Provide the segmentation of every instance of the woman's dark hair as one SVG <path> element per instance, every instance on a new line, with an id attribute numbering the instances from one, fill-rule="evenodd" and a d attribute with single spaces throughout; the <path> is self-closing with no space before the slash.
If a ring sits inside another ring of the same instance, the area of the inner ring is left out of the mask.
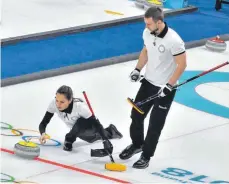
<path id="1" fill-rule="evenodd" d="M 158 7 L 151 7 L 146 10 L 148 11 L 146 11 L 144 16 L 146 17 L 144 18 L 151 18 L 156 22 L 159 20 L 164 21 L 164 13 L 162 9 Z"/>
<path id="2" fill-rule="evenodd" d="M 71 87 L 64 85 L 62 86 L 57 90 L 56 95 L 58 93 L 63 95 L 69 100 L 71 100 L 73 97 L 73 92 L 71 88 Z"/>

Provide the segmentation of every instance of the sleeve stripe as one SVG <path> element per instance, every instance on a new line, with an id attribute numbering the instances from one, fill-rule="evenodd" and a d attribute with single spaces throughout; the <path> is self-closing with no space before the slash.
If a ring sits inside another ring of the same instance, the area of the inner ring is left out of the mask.
<path id="1" fill-rule="evenodd" d="M 183 51 L 183 52 L 173 55 L 173 56 L 177 56 L 182 54 L 186 52 L 187 51 Z"/>

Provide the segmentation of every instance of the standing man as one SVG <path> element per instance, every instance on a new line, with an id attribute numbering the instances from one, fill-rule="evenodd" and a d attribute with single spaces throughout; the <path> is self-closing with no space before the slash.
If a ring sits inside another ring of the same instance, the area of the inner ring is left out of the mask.
<path id="1" fill-rule="evenodd" d="M 148 167 L 150 159 L 154 154 L 157 146 L 160 135 L 165 123 L 168 112 L 175 96 L 176 90 L 172 90 L 173 86 L 177 83 L 179 78 L 186 68 L 186 55 L 184 43 L 180 37 L 175 31 L 168 27 L 164 20 L 163 10 L 158 7 L 151 7 L 146 12 L 144 16 L 146 27 L 143 33 L 144 46 L 140 54 L 138 62 L 135 69 L 131 72 L 130 77 L 132 82 L 139 82 L 141 69 L 146 65 L 146 70 L 144 78 L 141 82 L 141 86 L 137 94 L 134 102 L 136 103 L 143 100 L 155 94 L 159 93 L 159 97 L 139 107 L 146 113 L 141 114 L 133 108 L 131 112 L 131 116 L 132 122 L 130 126 L 130 136 L 132 140 L 132 144 L 128 146 L 120 153 L 119 157 L 124 160 L 128 159 L 137 153 L 142 152 L 142 153 L 138 161 L 134 163 L 133 167 L 135 168 L 142 169 Z M 144 137 L 144 120 L 151 108 L 153 106 L 150 116 L 148 131 L 145 140 Z"/>

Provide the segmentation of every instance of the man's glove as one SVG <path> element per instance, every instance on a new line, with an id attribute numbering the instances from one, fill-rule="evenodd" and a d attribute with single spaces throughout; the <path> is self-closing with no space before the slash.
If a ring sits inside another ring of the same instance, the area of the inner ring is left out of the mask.
<path id="1" fill-rule="evenodd" d="M 159 91 L 159 97 L 164 97 L 170 93 L 172 92 L 173 88 L 173 86 L 168 83 L 166 85 L 162 87 Z"/>
<path id="2" fill-rule="evenodd" d="M 104 140 L 103 143 L 105 151 L 106 149 L 111 155 L 113 152 L 113 147 L 112 143 L 108 140 Z"/>
<path id="3" fill-rule="evenodd" d="M 130 76 L 131 82 L 137 82 L 140 78 L 140 70 L 136 68 L 131 72 Z"/>

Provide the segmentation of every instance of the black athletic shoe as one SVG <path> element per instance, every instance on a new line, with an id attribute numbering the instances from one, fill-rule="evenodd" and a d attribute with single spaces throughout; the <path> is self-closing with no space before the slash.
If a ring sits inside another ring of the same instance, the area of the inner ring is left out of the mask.
<path id="1" fill-rule="evenodd" d="M 148 167 L 149 165 L 150 159 L 146 159 L 143 155 L 141 155 L 138 161 L 133 164 L 133 168 L 140 169 L 144 169 Z"/>
<path id="2" fill-rule="evenodd" d="M 72 143 L 65 142 L 64 145 L 63 150 L 68 151 L 72 151 Z"/>
<path id="3" fill-rule="evenodd" d="M 123 136 L 118 130 L 115 126 L 116 125 L 110 124 L 109 127 L 112 133 L 112 138 L 117 138 L 121 139 Z"/>
<path id="4" fill-rule="evenodd" d="M 120 153 L 120 156 L 119 154 L 120 159 L 125 160 L 131 158 L 133 155 L 138 153 L 142 151 L 142 148 L 137 148 L 133 146 L 135 145 L 132 144 L 128 146 Z"/>

